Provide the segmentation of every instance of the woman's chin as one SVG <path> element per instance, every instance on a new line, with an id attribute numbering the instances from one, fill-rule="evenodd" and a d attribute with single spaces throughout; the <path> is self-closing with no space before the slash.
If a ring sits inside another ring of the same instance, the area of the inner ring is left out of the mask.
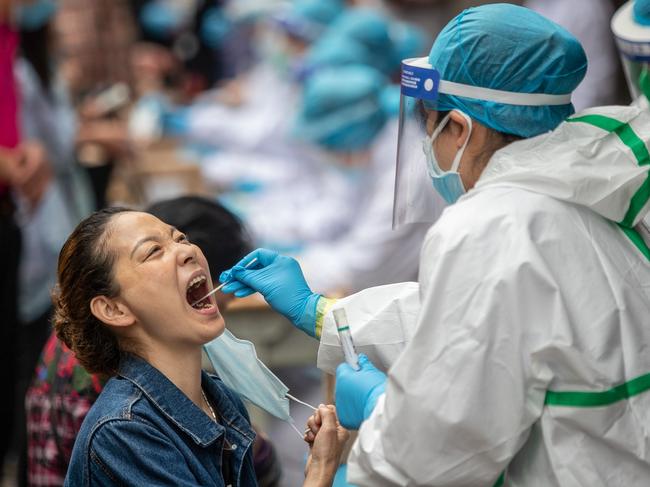
<path id="1" fill-rule="evenodd" d="M 205 323 L 204 322 L 205 329 L 204 344 L 209 342 L 222 335 L 225 329 L 225 322 L 222 316 L 218 312 L 214 317 L 214 318 Z"/>

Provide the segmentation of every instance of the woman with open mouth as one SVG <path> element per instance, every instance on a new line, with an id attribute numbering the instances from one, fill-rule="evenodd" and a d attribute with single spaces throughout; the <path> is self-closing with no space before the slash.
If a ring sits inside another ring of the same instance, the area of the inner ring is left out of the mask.
<path id="1" fill-rule="evenodd" d="M 58 266 L 58 285 L 54 295 L 56 332 L 88 371 L 111 377 L 83 423 L 74 447 L 65 485 L 77 486 L 112 485 L 256 486 L 252 455 L 253 430 L 242 401 L 217 378 L 201 371 L 201 347 L 223 332 L 225 324 L 213 295 L 201 300 L 213 287 L 208 265 L 200 249 L 188 241 L 184 234 L 149 214 L 117 208 L 96 212 L 78 225 L 61 250 Z M 332 408 L 320 407 L 319 412 L 322 426 L 311 442 L 311 459 L 304 486 L 325 486 L 331 484 L 347 433 L 340 427 Z"/>

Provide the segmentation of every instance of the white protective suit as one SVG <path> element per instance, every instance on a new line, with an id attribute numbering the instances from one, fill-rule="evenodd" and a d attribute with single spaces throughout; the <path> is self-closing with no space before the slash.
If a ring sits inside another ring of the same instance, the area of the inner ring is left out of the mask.
<path id="1" fill-rule="evenodd" d="M 286 144 L 276 144 L 278 137 L 283 137 L 287 131 L 287 121 L 293 118 L 286 115 L 294 113 L 300 91 L 298 87 L 287 80 L 283 79 L 272 65 L 261 63 L 241 78 L 241 89 L 245 96 L 243 104 L 235 106 L 228 106 L 211 100 L 207 97 L 202 98 L 191 107 L 188 118 L 187 136 L 189 140 L 228 151 L 262 152 L 282 156 L 287 155 Z"/>
<path id="2" fill-rule="evenodd" d="M 421 255 L 419 283 L 407 283 L 366 290 L 337 302 L 346 308 L 355 344 L 380 367 L 389 368 L 387 386 L 369 419 L 363 423 L 349 459 L 348 481 L 358 486 L 647 486 L 650 480 L 650 252 L 647 245 L 650 236 L 642 219 L 648 210 L 650 114 L 633 107 L 602 107 L 582 112 L 550 133 L 510 145 L 494 154 L 475 188 L 446 210 L 426 236 Z M 343 361 L 331 313 L 324 318 L 318 366 L 330 373 Z M 637 228 L 625 231 L 617 222 Z"/>

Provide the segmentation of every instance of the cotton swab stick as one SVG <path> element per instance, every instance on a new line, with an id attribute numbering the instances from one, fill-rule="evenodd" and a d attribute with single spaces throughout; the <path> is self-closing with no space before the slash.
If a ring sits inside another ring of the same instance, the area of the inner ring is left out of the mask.
<path id="1" fill-rule="evenodd" d="M 221 284 L 201 298 L 193 303 L 192 302 L 192 307 L 199 303 L 208 297 L 214 294 L 219 291 L 227 284 L 231 282 L 232 282 L 232 279 Z M 253 258 L 249 263 L 244 266 L 244 268 L 248 268 L 254 264 L 258 260 L 257 258 Z"/>

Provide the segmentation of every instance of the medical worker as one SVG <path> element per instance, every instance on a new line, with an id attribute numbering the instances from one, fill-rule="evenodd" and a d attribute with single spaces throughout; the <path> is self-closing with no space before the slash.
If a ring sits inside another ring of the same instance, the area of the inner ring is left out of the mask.
<path id="1" fill-rule="evenodd" d="M 369 289 L 335 302 L 311 292 L 294 260 L 258 249 L 259 268 L 247 271 L 238 266 L 228 273 L 239 281 L 224 289 L 241 296 L 259 290 L 269 303 L 297 326 L 320 338 L 319 366 L 328 372 L 343 361 L 330 309 L 345 307 L 353 339 L 362 355 L 358 372 L 345 363 L 337 368 L 336 404 L 343 425 L 361 428 L 348 461 L 348 482 L 362 486 L 531 486 L 643 486 L 650 477 L 650 367 L 648 314 L 650 310 L 650 234 L 644 220 L 650 207 L 648 186 L 650 114 L 635 107 L 601 107 L 575 114 L 569 98 L 586 72 L 586 57 L 578 41 L 564 29 L 528 9 L 507 4 L 492 4 L 464 11 L 449 23 L 434 42 L 428 58 L 405 61 L 402 73 L 402 115 L 396 196 L 397 223 L 417 219 L 412 210 L 425 209 L 426 198 L 415 190 L 417 176 L 429 181 L 451 205 L 427 233 L 420 257 L 419 282 Z"/>
<path id="2" fill-rule="evenodd" d="M 299 56 L 303 54 L 306 49 L 324 33 L 332 22 L 343 12 L 345 5 L 344 0 L 295 0 L 289 7 L 277 13 L 273 18 L 284 33 L 289 54 Z"/>
<path id="3" fill-rule="evenodd" d="M 240 93 L 239 103 L 210 103 L 210 98 L 204 98 L 194 105 L 181 117 L 182 135 L 195 142 L 227 151 L 246 151 L 249 160 L 252 152 L 276 155 L 280 157 L 292 156 L 292 148 L 277 142 L 286 132 L 286 113 L 295 111 L 301 88 L 295 82 L 294 74 L 307 46 L 314 42 L 344 10 L 345 6 L 341 0 L 298 0 L 286 9 L 276 13 L 272 23 L 259 25 L 259 34 L 255 40 L 255 48 L 258 59 L 254 66 L 229 83 L 230 89 Z"/>
<path id="4" fill-rule="evenodd" d="M 649 108 L 650 92 L 650 0 L 630 0 L 618 9 L 611 21 L 611 26 L 619 52 L 629 90 L 635 105 L 645 108 Z"/>
<path id="5" fill-rule="evenodd" d="M 403 29 L 405 24 L 391 23 L 390 19 L 375 11 L 365 8 L 352 8 L 341 14 L 325 33 L 311 47 L 305 54 L 299 74 L 306 76 L 313 72 L 326 66 L 337 66 L 349 64 L 363 64 L 374 68 L 391 77 L 399 72 L 400 62 L 399 54 L 402 53 L 404 36 Z"/>

